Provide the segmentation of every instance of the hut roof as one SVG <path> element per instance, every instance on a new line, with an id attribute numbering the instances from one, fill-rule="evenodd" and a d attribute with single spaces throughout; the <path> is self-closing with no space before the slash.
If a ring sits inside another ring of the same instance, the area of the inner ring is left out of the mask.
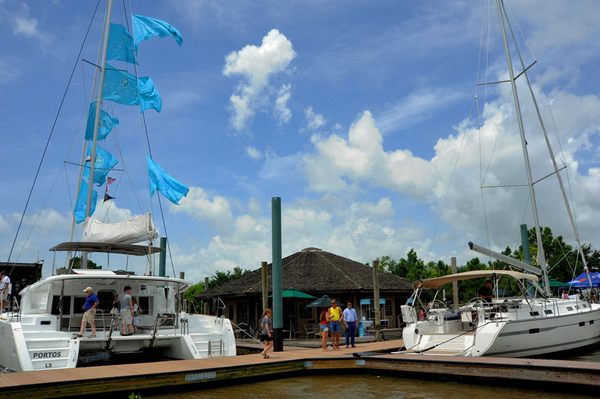
<path id="1" fill-rule="evenodd" d="M 307 248 L 282 259 L 282 290 L 293 289 L 319 295 L 342 292 L 372 292 L 373 288 L 372 268 L 359 262 L 316 248 Z M 261 295 L 262 291 L 261 282 L 261 268 L 247 274 L 237 279 L 228 281 L 220 286 L 208 290 L 198 295 L 200 298 L 246 296 Z M 382 293 L 398 292 L 407 293 L 412 292 L 412 284 L 407 280 L 398 276 L 379 271 L 380 289 Z M 272 288 L 271 264 L 267 265 L 269 292 Z"/>

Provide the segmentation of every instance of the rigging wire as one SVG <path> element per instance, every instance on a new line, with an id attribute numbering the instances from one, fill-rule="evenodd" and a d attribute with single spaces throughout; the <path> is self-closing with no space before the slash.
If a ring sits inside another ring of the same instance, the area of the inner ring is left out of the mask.
<path id="1" fill-rule="evenodd" d="M 145 117 L 145 113 L 141 111 L 141 113 L 148 151 L 149 156 L 152 158 L 152 153 L 149 136 L 146 118 Z M 161 218 L 166 238 L 169 237 L 168 233 L 161 199 L 160 195 L 157 192 L 157 196 Z M 125 0 L 122 1 L 128 31 L 132 31 L 129 21 L 128 15 L 133 15 L 130 5 L 130 13 L 128 13 Z M 169 256 L 173 273 L 173 277 L 175 277 L 175 271 L 173 259 L 171 250 L 169 240 L 167 240 L 167 251 L 169 254 Z M 137 64 L 134 63 L 133 65 L 136 78 L 138 78 L 138 71 Z"/>
<path id="2" fill-rule="evenodd" d="M 70 75 L 64 92 L 57 111 L 48 137 L 45 146 L 44 150 L 39 162 L 30 191 L 23 210 L 8 256 L 7 263 L 10 263 L 11 257 L 21 228 L 24 220 L 25 215 L 29 205 L 33 191 L 41 170 L 42 165 L 44 160 L 60 114 L 76 69 L 89 33 L 91 29 L 93 21 L 100 4 L 100 0 L 98 0 L 96 7 L 94 11 L 80 48 Z M 14 264 L 11 271 L 14 269 Z"/>

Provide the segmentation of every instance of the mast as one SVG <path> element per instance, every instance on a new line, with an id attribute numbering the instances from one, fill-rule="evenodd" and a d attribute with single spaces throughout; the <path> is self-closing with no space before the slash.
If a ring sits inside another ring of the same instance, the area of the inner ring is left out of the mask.
<path id="1" fill-rule="evenodd" d="M 544 251 L 538 213 L 530 162 L 528 153 L 520 104 L 512 63 L 504 19 L 505 13 L 503 0 L 497 0 L 497 7 L 500 24 L 502 31 L 504 48 L 510 80 L 515 108 L 519 129 L 528 183 L 528 187 L 532 205 L 532 209 L 538 249 L 537 259 L 541 269 L 544 281 L 544 288 L 546 295 L 550 295 L 549 277 L 547 271 L 547 264 Z M 516 41 L 513 45 L 517 46 Z"/>
<path id="2" fill-rule="evenodd" d="M 93 138 L 91 146 L 90 171 L 88 185 L 86 212 L 86 218 L 90 216 L 90 212 L 92 200 L 93 188 L 93 183 L 95 168 L 97 141 L 102 105 L 103 84 L 104 80 L 107 50 L 110 27 L 110 23 L 112 7 L 112 0 L 107 0 L 107 8 L 104 27 L 100 68 L 100 74 L 97 95 L 96 107 Z M 87 269 L 87 253 L 82 253 L 81 262 L 81 269 Z"/>
<path id="3" fill-rule="evenodd" d="M 560 174 L 560 169 L 558 166 L 555 155 L 550 142 L 545 124 L 541 115 L 537 100 L 534 93 L 527 73 L 525 70 L 525 65 L 521 53 L 517 46 L 516 51 L 518 55 L 521 66 L 524 70 L 523 74 L 527 83 L 540 126 L 542 130 L 547 148 L 552 162 L 554 173 L 558 181 L 561 193 L 566 209 L 570 223 L 576 242 L 578 251 L 581 257 L 585 272 L 591 288 L 593 286 L 586 258 L 582 247 L 578 229 L 575 220 L 567 194 L 565 189 L 563 180 Z M 512 39 L 516 44 L 515 36 L 512 27 L 509 22 L 508 26 L 511 34 Z"/>

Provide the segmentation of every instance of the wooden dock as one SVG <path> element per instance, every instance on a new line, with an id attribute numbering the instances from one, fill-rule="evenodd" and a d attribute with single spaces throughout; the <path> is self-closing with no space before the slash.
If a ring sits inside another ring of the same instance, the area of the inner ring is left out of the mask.
<path id="1" fill-rule="evenodd" d="M 324 352 L 320 349 L 285 347 L 283 352 L 273 353 L 270 359 L 264 359 L 257 354 L 212 359 L 169 361 L 135 364 L 128 364 L 70 369 L 0 374 L 0 390 L 3 398 L 47 398 L 108 395 L 112 393 L 141 393 L 162 390 L 196 390 L 220 384 L 242 383 L 247 381 L 275 376 L 323 374 L 324 372 L 337 373 L 355 372 L 437 380 L 467 380 L 471 382 L 499 383 L 549 389 L 600 388 L 600 363 L 531 359 L 489 358 L 470 358 L 388 353 L 402 346 L 401 340 L 360 344 L 355 348 Z"/>

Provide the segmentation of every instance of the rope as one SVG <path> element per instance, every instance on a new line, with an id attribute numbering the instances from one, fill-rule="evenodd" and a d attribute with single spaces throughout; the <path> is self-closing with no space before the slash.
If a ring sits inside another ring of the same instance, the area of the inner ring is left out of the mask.
<path id="1" fill-rule="evenodd" d="M 8 255 L 7 263 L 10 263 L 11 257 L 29 204 L 36 183 L 52 137 L 61 111 L 78 63 L 80 58 L 94 19 L 100 4 L 100 0 L 98 0 L 96 7 L 94 11 L 80 48 L 74 65 L 70 75 L 58 109 L 56 114 L 42 155 L 37 168 L 32 185 L 18 225 L 17 230 Z M 12 266 L 10 274 L 14 269 L 15 265 Z"/>

